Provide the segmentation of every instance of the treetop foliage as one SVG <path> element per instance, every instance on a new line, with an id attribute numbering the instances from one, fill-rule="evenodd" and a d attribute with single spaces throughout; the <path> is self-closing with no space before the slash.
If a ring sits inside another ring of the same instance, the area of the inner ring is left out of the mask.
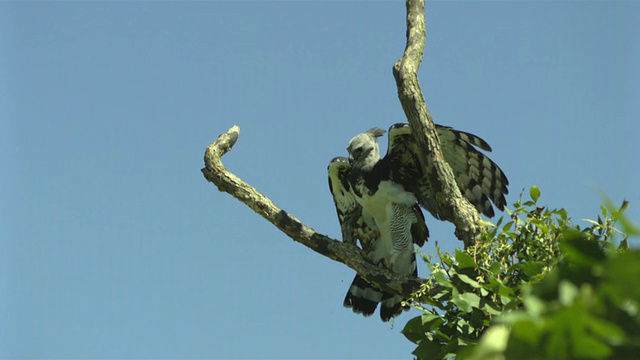
<path id="1" fill-rule="evenodd" d="M 617 208 L 607 199 L 597 220 L 585 220 L 588 226 L 573 225 L 565 209 L 549 209 L 538 204 L 540 190 L 534 186 L 529 191 L 530 200 L 522 202 L 522 194 L 511 210 L 494 225 L 489 226 L 475 246 L 464 251 L 458 250 L 453 254 L 438 251 L 437 257 L 421 254 L 432 273 L 425 285 L 407 301 L 410 305 L 421 310 L 423 314 L 409 321 L 401 332 L 417 346 L 413 354 L 419 358 L 430 359 L 460 358 L 466 359 L 625 359 L 640 353 L 640 250 L 628 248 L 628 236 L 639 236 L 640 232 L 624 215 L 628 202 Z"/>

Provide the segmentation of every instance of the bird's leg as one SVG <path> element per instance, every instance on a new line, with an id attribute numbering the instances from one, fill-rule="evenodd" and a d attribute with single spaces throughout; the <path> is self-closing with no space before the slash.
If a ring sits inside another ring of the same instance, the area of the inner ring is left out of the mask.
<path id="1" fill-rule="evenodd" d="M 385 268 L 391 272 L 395 272 L 393 265 L 394 264 L 396 263 L 396 260 L 398 256 L 397 254 L 395 255 L 391 254 L 393 255 L 391 255 L 380 260 L 380 265 L 381 265 Z"/>
<path id="2" fill-rule="evenodd" d="M 358 239 L 360 239 L 360 241 L 363 251 L 368 252 L 371 244 L 371 241 L 377 238 L 379 238 L 380 234 L 381 233 L 377 230 L 370 230 L 365 232 L 362 228 L 357 228 L 354 233 L 354 237 Z"/>
<path id="3" fill-rule="evenodd" d="M 393 265 L 395 259 L 393 257 L 391 258 L 386 257 L 384 258 L 383 258 L 378 261 L 378 265 L 390 271 L 390 272 L 394 272 Z"/>

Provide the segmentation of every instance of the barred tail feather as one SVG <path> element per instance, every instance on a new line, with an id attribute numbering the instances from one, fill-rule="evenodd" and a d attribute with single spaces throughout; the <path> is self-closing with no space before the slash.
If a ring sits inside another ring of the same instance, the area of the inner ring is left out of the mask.
<path id="1" fill-rule="evenodd" d="M 403 307 L 401 304 L 403 300 L 402 296 L 388 294 L 384 294 L 388 297 L 381 302 L 380 315 L 382 321 L 386 322 L 399 315 L 404 311 L 408 310 L 410 308 L 407 306 Z"/>
<path id="2" fill-rule="evenodd" d="M 407 310 L 409 307 L 402 307 L 401 303 L 403 299 L 399 296 L 383 292 L 373 286 L 360 276 L 356 275 L 346 296 L 343 304 L 346 308 L 350 308 L 356 313 L 361 314 L 366 317 L 371 316 L 375 311 L 379 303 L 381 303 L 380 314 L 381 319 L 386 322 L 400 314 L 403 310 Z"/>
<path id="3" fill-rule="evenodd" d="M 372 315 L 375 311 L 379 302 L 382 300 L 384 294 L 368 283 L 365 279 L 358 275 L 356 275 L 346 295 L 343 305 L 347 308 L 352 308 L 354 312 L 367 316 Z"/>

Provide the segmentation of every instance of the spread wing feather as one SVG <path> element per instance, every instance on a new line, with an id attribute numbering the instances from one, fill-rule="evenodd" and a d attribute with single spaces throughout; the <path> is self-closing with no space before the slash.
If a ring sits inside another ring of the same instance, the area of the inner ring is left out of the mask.
<path id="1" fill-rule="evenodd" d="M 503 210 L 506 203 L 505 196 L 508 192 L 508 180 L 502 170 L 490 159 L 475 148 L 491 152 L 490 144 L 475 135 L 435 124 L 444 158 L 451 166 L 458 186 L 464 196 L 475 206 L 478 211 L 488 217 L 493 217 L 495 213 L 491 201 L 498 209 Z M 441 218 L 439 209 L 435 200 L 435 194 L 428 178 L 422 171 L 420 164 L 421 155 L 408 124 L 400 123 L 391 126 L 389 130 L 389 145 L 385 159 L 388 157 L 398 165 L 391 174 L 394 180 L 405 185 L 407 189 L 415 194 L 421 206 L 428 210 L 435 218 Z M 423 157 L 428 161 L 429 157 Z"/>
<path id="2" fill-rule="evenodd" d="M 356 200 L 350 184 L 348 180 L 350 175 L 351 166 L 347 157 L 337 157 L 332 159 L 328 167 L 329 181 L 329 187 L 332 194 L 341 228 L 342 236 L 344 242 L 355 244 L 356 240 L 354 236 L 358 222 L 362 216 L 362 209 Z"/>

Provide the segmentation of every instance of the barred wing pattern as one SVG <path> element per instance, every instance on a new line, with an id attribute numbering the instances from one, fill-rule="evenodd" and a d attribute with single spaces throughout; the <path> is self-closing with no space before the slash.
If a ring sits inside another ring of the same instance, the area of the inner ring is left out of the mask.
<path id="1" fill-rule="evenodd" d="M 341 226 L 342 238 L 344 242 L 355 244 L 356 242 L 354 235 L 359 222 L 362 223 L 362 208 L 357 202 L 354 195 L 349 181 L 351 166 L 347 157 L 337 157 L 332 159 L 328 167 L 329 183 L 329 187 L 332 194 L 338 217 Z"/>
<path id="2" fill-rule="evenodd" d="M 503 210 L 506 203 L 505 196 L 508 192 L 508 179 L 501 169 L 489 158 L 480 152 L 477 148 L 488 152 L 492 149 L 485 141 L 475 135 L 436 124 L 437 131 L 444 159 L 448 162 L 452 169 L 458 186 L 462 194 L 475 206 L 478 211 L 488 217 L 495 216 L 492 202 L 499 210 Z M 396 163 L 395 170 L 392 174 L 393 180 L 405 185 L 418 199 L 421 206 L 429 211 L 434 217 L 441 219 L 433 188 L 428 178 L 422 171 L 420 164 L 420 154 L 417 144 L 413 138 L 409 124 L 401 123 L 389 127 L 389 147 L 385 158 L 389 157 L 392 162 Z"/>

